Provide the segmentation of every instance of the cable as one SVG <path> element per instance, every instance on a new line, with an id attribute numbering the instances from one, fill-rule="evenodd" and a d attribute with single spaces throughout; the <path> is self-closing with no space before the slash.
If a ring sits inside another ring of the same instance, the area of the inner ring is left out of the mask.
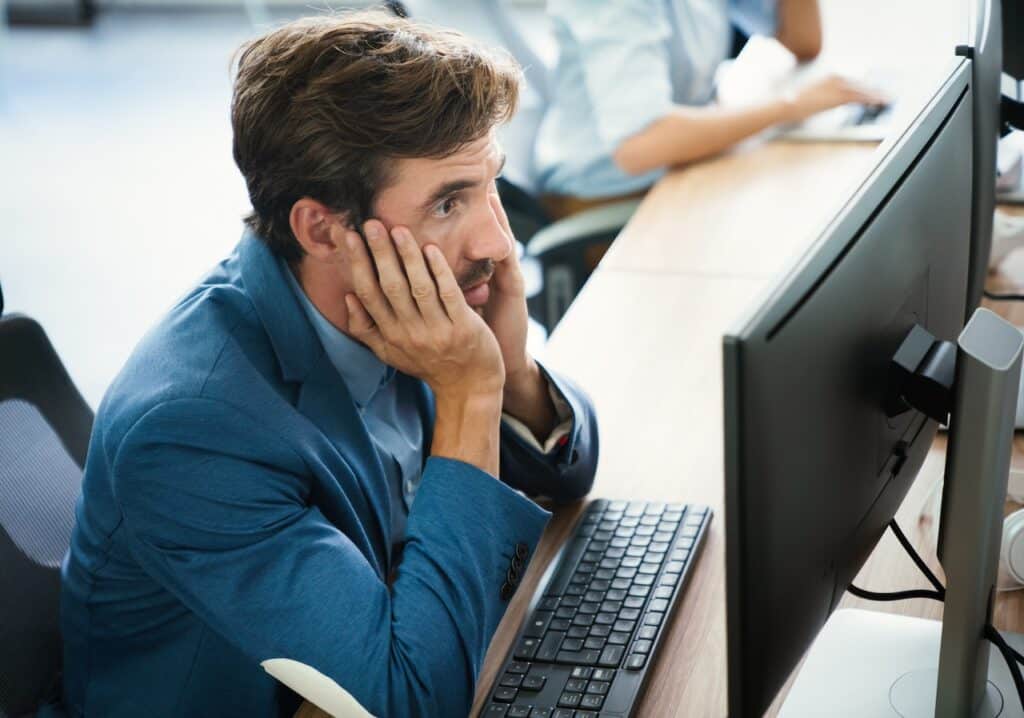
<path id="1" fill-rule="evenodd" d="M 889 522 L 888 526 L 910 557 L 937 591 L 941 593 L 944 597 L 946 589 L 913 547 L 894 519 Z"/>
<path id="2" fill-rule="evenodd" d="M 1024 683 L 1017 660 L 1014 660 L 1013 653 L 1019 656 L 1006 642 L 999 632 L 990 624 L 985 627 L 985 637 L 997 647 L 1008 667 L 1012 677 L 1022 708 L 1024 708 Z"/>
<path id="3" fill-rule="evenodd" d="M 940 601 L 944 601 L 944 592 L 934 591 L 922 589 L 918 590 L 909 590 L 897 592 L 875 592 L 864 590 L 852 584 L 847 587 L 848 592 L 862 599 L 874 601 L 885 602 L 919 598 L 930 599 Z"/>
<path id="4" fill-rule="evenodd" d="M 1012 293 L 1000 293 L 992 292 L 986 289 L 983 292 L 984 297 L 990 300 L 997 301 L 1024 301 L 1024 294 Z"/>
<path id="5" fill-rule="evenodd" d="M 945 588 L 910 543 L 894 519 L 888 525 L 907 553 L 936 590 L 932 591 L 921 589 L 887 593 L 877 593 L 863 590 L 851 584 L 847 589 L 851 594 L 867 600 L 884 601 L 891 601 L 915 598 L 926 598 L 944 601 L 946 592 Z M 1024 656 L 1008 644 L 996 628 L 991 624 L 986 624 L 983 636 L 995 646 L 1003 658 L 1011 674 L 1020 704 L 1024 709 L 1024 683 L 1019 664 L 1024 664 Z"/>

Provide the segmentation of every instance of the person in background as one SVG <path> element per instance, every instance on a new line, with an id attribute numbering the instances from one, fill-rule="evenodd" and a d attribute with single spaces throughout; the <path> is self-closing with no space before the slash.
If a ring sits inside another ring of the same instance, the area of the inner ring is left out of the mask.
<path id="1" fill-rule="evenodd" d="M 775 36 L 800 62 L 816 58 L 822 47 L 822 30 L 817 0 L 618 0 L 601 4 L 584 0 L 549 0 L 548 8 L 559 50 L 550 103 L 540 129 L 534 154 L 547 209 L 557 218 L 584 208 L 594 200 L 631 196 L 647 189 L 670 167 L 710 157 L 771 126 L 800 121 L 818 112 L 848 103 L 881 104 L 884 98 L 838 76 L 827 76 L 795 94 L 744 107 L 721 107 L 714 104 L 714 77 L 719 64 L 728 57 L 733 39 L 733 24 L 745 33 Z"/>

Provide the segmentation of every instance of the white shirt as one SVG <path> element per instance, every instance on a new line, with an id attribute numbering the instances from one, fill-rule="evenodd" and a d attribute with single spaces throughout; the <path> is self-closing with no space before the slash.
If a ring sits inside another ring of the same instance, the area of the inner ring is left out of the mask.
<path id="1" fill-rule="evenodd" d="M 549 106 L 542 122 L 534 153 L 541 191 L 587 198 L 628 194 L 651 186 L 665 171 L 659 170 L 634 177 L 616 167 L 611 157 L 622 141 L 671 111 L 674 105 L 704 105 L 713 99 L 716 67 L 727 57 L 732 36 L 731 21 L 748 33 L 775 34 L 776 0 L 549 0 L 548 6 L 559 51 Z"/>

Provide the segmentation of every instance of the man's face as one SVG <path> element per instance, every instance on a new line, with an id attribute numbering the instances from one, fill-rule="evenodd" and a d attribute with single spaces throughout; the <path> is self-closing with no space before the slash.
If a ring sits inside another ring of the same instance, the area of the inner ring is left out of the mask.
<path id="1" fill-rule="evenodd" d="M 388 229 L 400 225 L 409 229 L 421 247 L 428 243 L 437 245 L 446 257 L 471 307 L 478 308 L 487 303 L 490 290 L 487 283 L 494 271 L 494 264 L 507 258 L 513 250 L 512 241 L 504 232 L 488 200 L 488 194 L 495 192 L 494 181 L 504 164 L 504 157 L 492 136 L 485 136 L 445 159 L 398 159 L 392 168 L 392 183 L 378 194 L 373 210 L 375 218 L 381 220 Z"/>

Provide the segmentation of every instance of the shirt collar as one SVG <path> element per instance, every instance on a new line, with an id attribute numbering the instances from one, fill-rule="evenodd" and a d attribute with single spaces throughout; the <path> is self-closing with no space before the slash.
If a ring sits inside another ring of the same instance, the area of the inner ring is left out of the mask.
<path id="1" fill-rule="evenodd" d="M 291 270 L 282 259 L 282 269 L 294 293 L 299 300 L 329 359 L 344 381 L 357 405 L 361 409 L 367 405 L 378 390 L 394 376 L 395 370 L 384 363 L 366 347 L 345 334 L 324 317 L 308 297 Z"/>

